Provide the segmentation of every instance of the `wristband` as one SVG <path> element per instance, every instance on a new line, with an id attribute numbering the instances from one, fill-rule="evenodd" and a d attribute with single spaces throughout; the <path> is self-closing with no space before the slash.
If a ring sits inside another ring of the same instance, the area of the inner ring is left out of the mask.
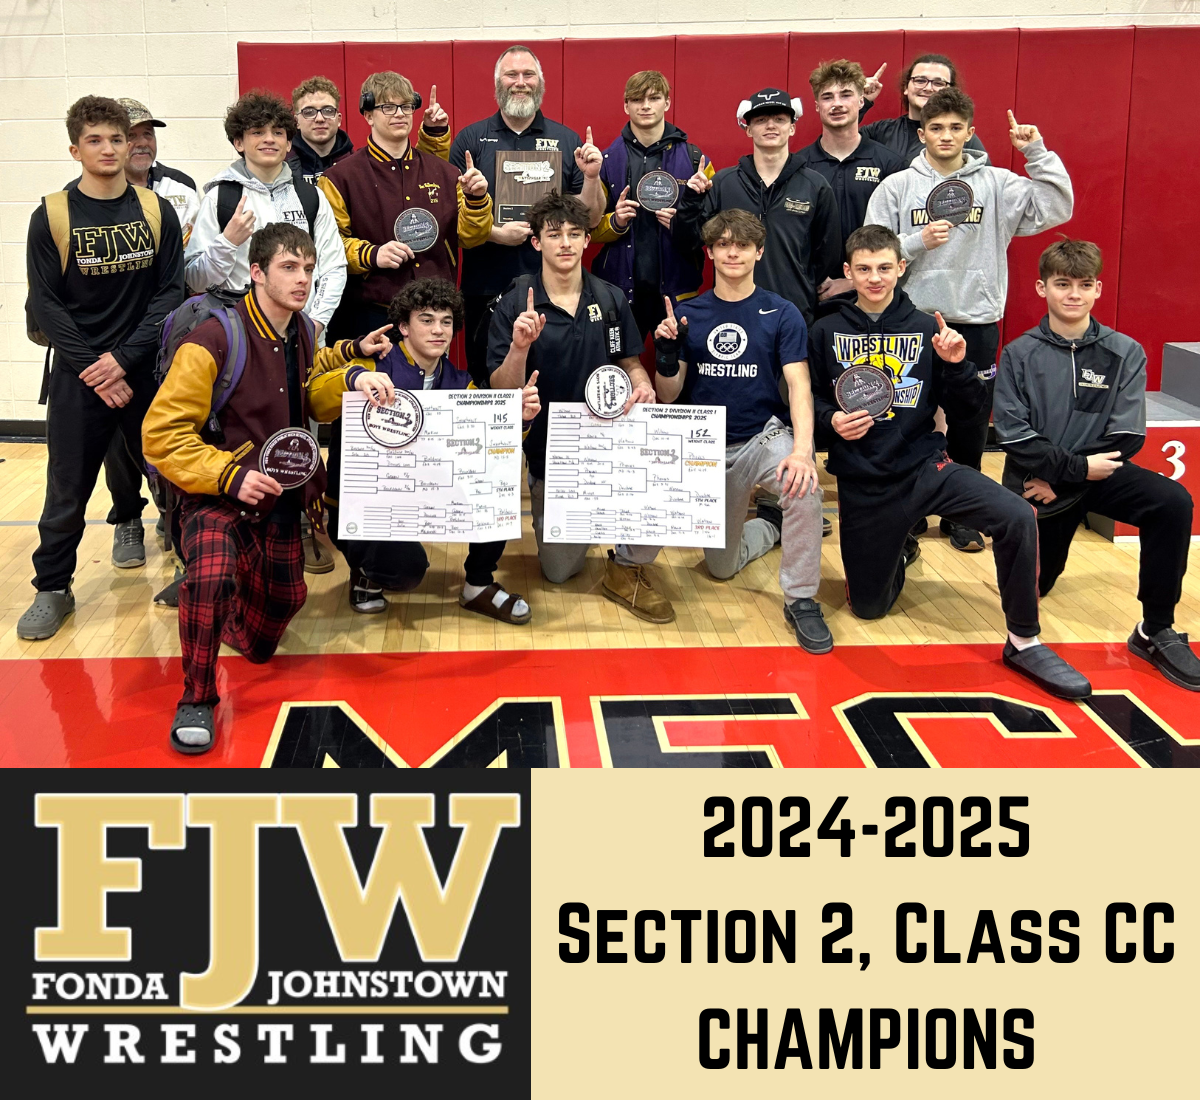
<path id="1" fill-rule="evenodd" d="M 679 348 L 681 342 L 686 343 L 687 331 L 687 319 L 681 319 L 678 323 L 679 336 L 675 339 L 655 337 L 654 343 L 656 351 L 656 358 L 655 362 L 656 374 L 665 377 L 674 377 L 678 375 L 680 367 L 679 358 Z"/>

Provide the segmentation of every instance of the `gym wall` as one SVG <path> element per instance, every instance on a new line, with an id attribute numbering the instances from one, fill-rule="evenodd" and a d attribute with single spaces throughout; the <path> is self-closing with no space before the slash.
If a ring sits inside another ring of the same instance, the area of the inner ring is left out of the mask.
<path id="1" fill-rule="evenodd" d="M 1184 297 L 1187 279 L 1161 232 L 1182 216 L 1171 212 L 1171 196 L 1200 170 L 1200 142 L 1180 139 L 1191 115 L 1180 76 L 1200 68 L 1200 0 L 974 0 L 969 19 L 949 0 L 832 0 L 784 21 L 751 0 L 663 0 L 631 9 L 612 0 L 507 0 L 503 5 L 355 0 L 0 0 L 0 130 L 6 155 L 0 163 L 0 432 L 36 434 L 45 409 L 37 404 L 43 352 L 25 338 L 25 232 L 37 199 L 77 174 L 61 119 L 73 100 L 87 93 L 140 98 L 170 125 L 159 133 L 160 158 L 204 183 L 233 158 L 219 121 L 241 87 L 268 86 L 286 95 L 303 78 L 322 71 L 350 93 L 346 118 L 356 143 L 366 135 L 352 102 L 363 75 L 382 66 L 405 72 L 425 96 L 434 82 L 456 128 L 493 112 L 492 69 L 500 48 L 525 40 L 538 52 L 548 77 L 544 111 L 581 131 L 590 123 L 597 143 L 606 147 L 624 122 L 620 94 L 627 74 L 649 66 L 666 72 L 674 88 L 671 118 L 723 168 L 750 148 L 733 118 L 737 101 L 769 83 L 808 99 L 807 73 L 823 58 L 849 55 L 870 71 L 887 60 L 884 91 L 870 119 L 897 113 L 896 79 L 907 59 L 932 49 L 952 55 L 977 106 L 979 132 L 997 164 L 1013 167 L 1004 111 L 1040 125 L 1050 147 L 1062 155 L 1076 185 L 1076 216 L 1064 231 L 1096 240 L 1106 252 L 1105 289 L 1097 315 L 1145 343 L 1156 388 L 1163 341 L 1200 339 L 1200 315 Z M 1033 262 L 1050 235 L 1015 242 L 1006 332 L 1016 335 L 1040 317 Z M 820 127 L 808 107 L 792 148 L 813 140 Z"/>

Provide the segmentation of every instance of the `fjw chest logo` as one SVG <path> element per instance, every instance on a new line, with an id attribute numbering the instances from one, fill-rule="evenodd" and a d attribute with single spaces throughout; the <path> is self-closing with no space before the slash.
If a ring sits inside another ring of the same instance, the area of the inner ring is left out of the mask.
<path id="1" fill-rule="evenodd" d="M 516 1000 L 527 1005 L 528 839 L 522 824 L 523 793 L 459 793 L 428 793 L 334 794 L 42 794 L 35 796 L 35 827 L 54 833 L 56 852 L 54 919 L 34 924 L 34 965 L 26 1011 L 44 1068 L 83 1064 L 341 1064 L 488 1064 L 501 1058 L 515 980 L 522 988 Z M 508 926 L 525 933 L 524 953 L 505 954 Z"/>

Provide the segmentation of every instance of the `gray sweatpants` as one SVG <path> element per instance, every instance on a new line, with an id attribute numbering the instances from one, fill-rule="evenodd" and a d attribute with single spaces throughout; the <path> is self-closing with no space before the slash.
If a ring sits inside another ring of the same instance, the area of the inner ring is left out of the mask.
<path id="1" fill-rule="evenodd" d="M 765 520 L 745 518 L 756 485 L 775 486 L 777 466 L 794 451 L 792 430 L 774 416 L 759 434 L 748 441 L 726 448 L 726 540 L 724 549 L 704 549 L 707 568 L 715 578 L 725 580 L 737 574 L 745 565 L 769 552 L 775 545 L 775 527 Z M 786 602 L 815 597 L 820 583 L 823 494 L 819 487 L 815 493 L 780 498 L 783 515 L 782 554 L 779 581 Z M 530 479 L 533 522 L 543 574 L 557 584 L 582 571 L 589 546 L 584 545 L 543 543 L 544 482 Z M 647 564 L 655 559 L 661 547 L 617 545 L 615 554 L 620 565 Z"/>
<path id="2" fill-rule="evenodd" d="M 543 539 L 544 513 L 544 479 L 535 479 L 531 474 L 529 478 L 533 527 L 537 543 L 539 560 L 544 577 L 552 583 L 562 583 L 579 573 L 584 567 L 590 544 L 545 543 Z M 616 562 L 625 566 L 648 564 L 653 561 L 660 548 L 656 546 L 633 546 L 618 544 L 615 548 Z"/>
<path id="3" fill-rule="evenodd" d="M 726 450 L 726 540 L 724 549 L 705 548 L 705 560 L 710 573 L 718 579 L 728 579 L 740 571 L 745 565 L 769 552 L 775 544 L 775 527 L 763 519 L 745 519 L 751 497 L 756 486 L 777 487 L 776 472 L 779 463 L 792 453 L 795 444 L 792 430 L 773 416 L 760 433 L 747 442 L 729 446 Z M 819 487 L 813 494 L 779 497 L 783 514 L 782 555 L 779 577 L 780 587 L 787 602 L 815 597 L 820 583 L 822 532 L 822 491 Z"/>

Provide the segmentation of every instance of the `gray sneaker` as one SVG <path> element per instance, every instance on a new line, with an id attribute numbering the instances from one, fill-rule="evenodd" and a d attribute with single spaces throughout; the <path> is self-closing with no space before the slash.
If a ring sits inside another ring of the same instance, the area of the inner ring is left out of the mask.
<path id="1" fill-rule="evenodd" d="M 126 569 L 145 566 L 144 530 L 142 520 L 138 518 L 115 525 L 114 530 L 112 552 L 112 564 L 118 568 Z"/>
<path id="2" fill-rule="evenodd" d="M 27 640 L 44 640 L 53 637 L 63 624 L 67 616 L 75 611 L 75 600 L 69 586 L 65 591 L 39 591 L 32 605 L 20 619 L 17 626 L 18 637 Z"/>

